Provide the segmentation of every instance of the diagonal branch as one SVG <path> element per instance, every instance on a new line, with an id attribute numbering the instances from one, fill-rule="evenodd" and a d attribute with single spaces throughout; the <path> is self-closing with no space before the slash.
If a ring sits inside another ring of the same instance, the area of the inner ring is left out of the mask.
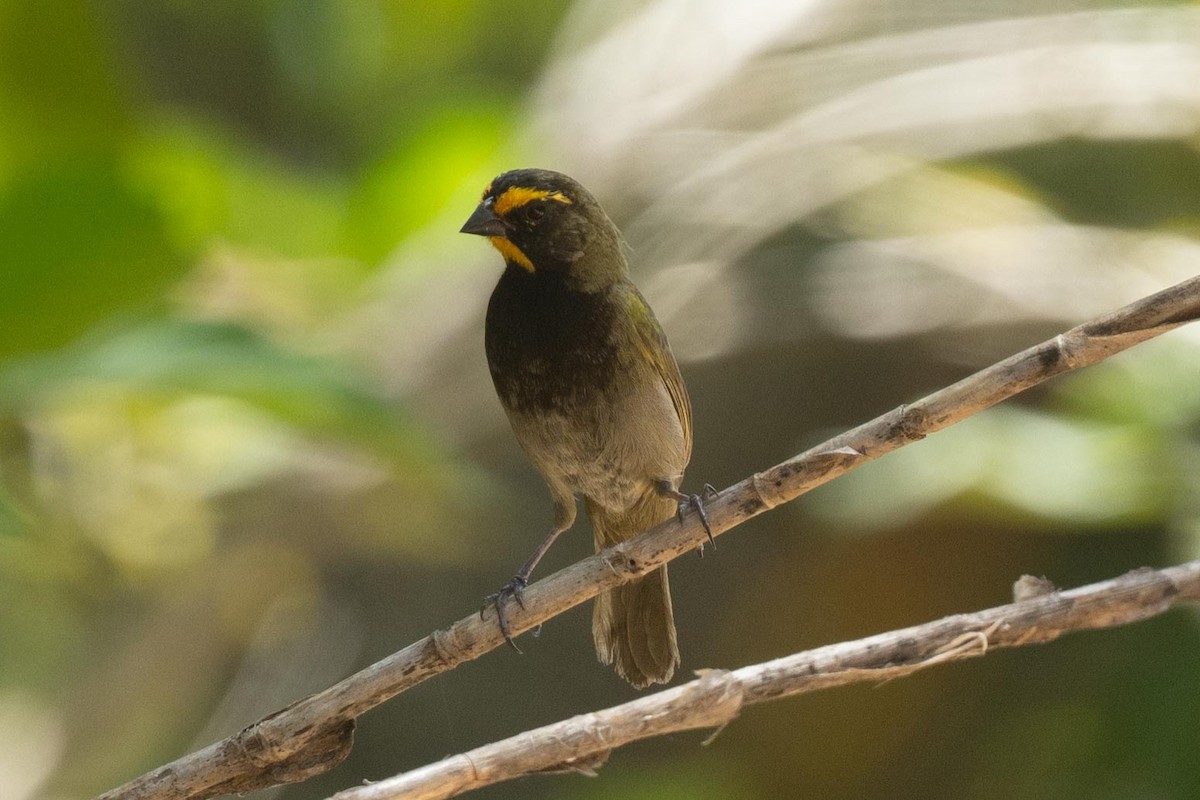
<path id="1" fill-rule="evenodd" d="M 1200 277 L 1194 277 L 1073 329 L 993 365 L 912 404 L 898 408 L 724 490 L 706 505 L 714 536 L 889 452 L 955 423 L 1058 374 L 1092 364 L 1200 317 Z M 493 608 L 481 615 L 474 613 L 414 643 L 321 692 L 301 700 L 230 737 L 159 768 L 101 796 L 98 800 L 192 800 L 255 790 L 319 775 L 344 759 L 352 746 L 355 719 L 367 710 L 424 681 L 503 644 Z M 507 607 L 513 634 L 528 630 L 610 588 L 638 577 L 701 545 L 708 537 L 694 515 L 688 515 L 681 524 L 671 520 L 627 541 L 559 571 L 529 586 L 524 595 L 526 608 Z"/>
<path id="2" fill-rule="evenodd" d="M 723 727 L 735 719 L 743 706 L 853 683 L 886 681 L 948 662 L 985 655 L 991 649 L 1048 643 L 1064 633 L 1120 626 L 1162 614 L 1180 601 L 1200 601 L 1200 560 L 1161 570 L 1142 569 L 1103 582 L 1059 593 L 1048 586 L 1032 597 L 1017 588 L 1018 602 L 851 641 L 831 645 L 731 671 L 705 669 L 696 680 L 613 707 L 554 723 L 376 783 L 341 791 L 331 800 L 440 800 L 500 782 L 540 772 L 571 770 L 589 773 L 604 763 L 612 750 L 629 742 L 686 730 Z"/>

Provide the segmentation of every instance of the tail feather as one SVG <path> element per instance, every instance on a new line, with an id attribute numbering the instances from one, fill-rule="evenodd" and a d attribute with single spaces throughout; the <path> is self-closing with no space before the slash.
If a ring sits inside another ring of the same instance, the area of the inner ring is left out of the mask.
<path id="1" fill-rule="evenodd" d="M 639 579 L 611 589 L 596 598 L 593 616 L 593 635 L 597 656 L 602 663 L 614 665 L 618 674 L 637 688 L 669 681 L 680 661 L 666 566 Z M 675 502 L 649 494 L 640 502 L 621 514 L 608 512 L 589 501 L 587 507 L 594 531 L 597 550 L 616 544 L 668 518 L 675 513 Z"/>

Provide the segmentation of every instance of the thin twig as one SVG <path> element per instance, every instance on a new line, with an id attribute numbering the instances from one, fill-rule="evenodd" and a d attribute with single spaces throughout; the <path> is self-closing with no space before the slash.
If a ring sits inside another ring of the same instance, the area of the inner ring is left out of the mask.
<path id="1" fill-rule="evenodd" d="M 706 504 L 713 535 L 721 534 L 856 467 L 972 415 L 1060 373 L 1092 364 L 1200 317 L 1200 277 L 1195 277 L 1043 342 L 907 406 L 896 409 L 726 489 Z M 303 780 L 337 765 L 350 751 L 357 716 L 427 679 L 476 658 L 504 643 L 492 609 L 481 616 L 475 612 L 324 690 L 255 723 L 236 734 L 146 774 L 101 796 L 98 800 L 196 800 Z M 610 588 L 656 568 L 708 541 L 694 514 L 680 522 L 668 521 L 645 533 L 559 571 L 529 586 L 524 593 L 525 608 L 509 605 L 508 615 L 513 634 L 524 632 Z"/>
<path id="2" fill-rule="evenodd" d="M 704 670 L 697 680 L 613 707 L 555 723 L 375 783 L 338 792 L 331 800 L 440 800 L 489 785 L 582 762 L 602 763 L 613 749 L 633 741 L 685 730 L 724 727 L 747 705 L 858 682 L 885 682 L 945 663 L 985 655 L 990 649 L 1046 643 L 1065 633 L 1130 624 L 1163 613 L 1178 602 L 1200 600 L 1200 560 L 1161 570 L 1141 569 L 1110 580 L 1063 592 L 1053 592 L 1002 606 L 812 650 L 731 671 Z"/>

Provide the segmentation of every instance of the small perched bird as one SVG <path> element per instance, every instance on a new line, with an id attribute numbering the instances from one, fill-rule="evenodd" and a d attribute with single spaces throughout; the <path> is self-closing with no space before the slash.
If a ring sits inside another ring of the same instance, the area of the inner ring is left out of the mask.
<path id="1" fill-rule="evenodd" d="M 693 506 L 712 537 L 700 497 L 678 491 L 692 448 L 692 419 L 688 395 L 663 330 L 630 278 L 619 231 L 591 194 L 571 177 L 549 170 L 523 169 L 500 174 L 485 190 L 481 201 L 461 231 L 487 237 L 505 259 L 505 269 L 489 301 L 484 345 L 492 379 L 517 439 L 548 485 L 554 505 L 554 528 L 507 585 L 484 603 L 494 602 L 504 637 L 513 645 L 505 613 L 506 601 L 520 597 L 538 560 L 576 519 L 576 495 L 583 496 L 598 551 L 629 538 Z M 592 630 L 597 656 L 636 688 L 669 681 L 680 661 L 665 565 L 647 576 L 604 592 L 595 601 Z"/>

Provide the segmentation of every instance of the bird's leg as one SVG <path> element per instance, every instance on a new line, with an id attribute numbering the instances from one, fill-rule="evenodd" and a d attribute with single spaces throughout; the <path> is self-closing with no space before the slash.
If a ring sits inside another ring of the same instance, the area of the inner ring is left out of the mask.
<path id="1" fill-rule="evenodd" d="M 513 639 L 504 606 L 509 598 L 515 599 L 522 609 L 526 608 L 523 602 L 523 591 L 528 586 L 529 578 L 537 564 L 564 530 L 555 527 L 518 570 L 512 579 L 497 592 L 486 597 L 480 611 L 481 618 L 488 605 L 495 604 L 499 626 L 506 642 L 519 653 L 521 652 Z"/>
<path id="2" fill-rule="evenodd" d="M 677 517 L 682 524 L 684 512 L 690 506 L 695 509 L 706 533 L 710 544 L 715 548 L 715 541 L 701 495 L 697 494 L 686 494 L 677 490 L 671 481 L 663 479 L 655 482 L 655 489 L 660 496 L 675 499 L 678 503 Z M 706 483 L 703 488 L 703 496 L 710 498 L 717 496 L 717 491 L 712 485 Z"/>
<path id="3" fill-rule="evenodd" d="M 568 494 L 569 504 L 561 498 L 555 501 L 555 526 L 518 570 L 512 579 L 497 592 L 486 597 L 480 609 L 481 618 L 489 605 L 495 604 L 499 626 L 506 642 L 517 652 L 522 653 L 513 640 L 504 605 L 512 597 L 524 610 L 523 592 L 535 567 L 559 536 L 572 525 L 575 515 L 574 498 Z"/>

